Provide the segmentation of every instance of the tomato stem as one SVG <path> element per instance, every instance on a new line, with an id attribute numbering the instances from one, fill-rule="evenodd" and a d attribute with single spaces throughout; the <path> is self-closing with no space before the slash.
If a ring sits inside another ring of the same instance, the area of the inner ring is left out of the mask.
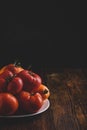
<path id="1" fill-rule="evenodd" d="M 33 96 L 36 94 L 32 92 L 30 95 Z"/>
<path id="2" fill-rule="evenodd" d="M 27 69 L 30 70 L 32 66 L 30 64 Z"/>
<path id="3" fill-rule="evenodd" d="M 17 67 L 21 66 L 21 63 L 17 60 L 15 60 L 13 64 L 15 64 L 13 65 Z"/>
<path id="4" fill-rule="evenodd" d="M 31 71 L 29 71 L 29 74 L 33 76 L 34 76 L 34 73 Z"/>
<path id="5" fill-rule="evenodd" d="M 48 92 L 48 90 L 46 88 L 43 92 L 43 94 L 47 94 Z"/>

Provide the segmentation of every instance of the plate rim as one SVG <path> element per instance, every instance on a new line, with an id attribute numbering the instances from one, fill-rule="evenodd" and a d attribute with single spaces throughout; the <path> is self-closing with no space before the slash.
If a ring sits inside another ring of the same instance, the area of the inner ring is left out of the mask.
<path id="1" fill-rule="evenodd" d="M 45 112 L 50 107 L 50 102 L 49 99 L 47 99 L 44 101 L 44 103 L 41 108 L 36 113 L 33 113 L 33 114 L 22 114 L 22 115 L 9 115 L 9 116 L 0 116 L 0 118 L 9 118 L 10 119 L 11 118 L 33 117 L 34 116 L 42 113 Z M 46 106 L 45 106 L 46 105 Z M 44 106 L 45 106 L 45 107 Z"/>

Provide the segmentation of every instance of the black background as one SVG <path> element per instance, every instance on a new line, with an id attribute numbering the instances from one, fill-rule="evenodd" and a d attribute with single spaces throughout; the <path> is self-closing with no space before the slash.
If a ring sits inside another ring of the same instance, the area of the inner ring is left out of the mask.
<path id="1" fill-rule="evenodd" d="M 11 10 L 6 13 L 6 9 L 5 11 L 5 15 L 2 16 L 1 23 L 1 37 L 0 58 L 0 65 L 2 66 L 5 64 L 11 63 L 15 61 L 17 59 L 20 61 L 23 66 L 27 67 L 30 65 L 35 68 L 35 67 L 38 69 L 42 67 L 52 67 L 56 68 L 61 67 L 86 67 L 86 58 L 85 53 L 82 49 L 81 45 L 80 44 L 80 34 L 81 36 L 80 28 L 81 24 L 80 24 L 78 19 L 79 13 L 79 11 L 75 11 L 74 9 L 60 8 L 56 7 L 56 3 L 53 8 L 47 8 L 47 11 L 44 7 L 42 10 L 38 10 L 38 8 L 32 8 L 32 10 L 28 8 L 27 7 L 23 9 L 22 7 L 17 10 L 17 8 L 16 7 L 15 11 Z"/>

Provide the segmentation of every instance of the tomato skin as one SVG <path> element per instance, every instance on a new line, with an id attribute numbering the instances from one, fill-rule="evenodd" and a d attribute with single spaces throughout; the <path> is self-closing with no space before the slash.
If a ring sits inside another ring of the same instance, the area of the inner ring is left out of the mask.
<path id="1" fill-rule="evenodd" d="M 30 113 L 34 113 L 38 111 L 41 107 L 43 105 L 43 101 L 42 97 L 39 93 L 33 94 L 35 95 L 28 93 L 30 92 L 25 91 L 21 91 L 19 97 L 20 108 L 23 110 L 25 111 L 23 112 Z"/>
<path id="2" fill-rule="evenodd" d="M 41 93 L 37 93 L 33 95 L 31 95 L 30 100 L 30 106 L 29 111 L 30 113 L 34 113 L 38 111 L 41 107 L 43 104 L 43 100 L 41 95 L 39 94 Z"/>
<path id="3" fill-rule="evenodd" d="M 33 89 L 31 93 L 38 93 L 36 92 L 40 93 L 43 99 L 43 100 L 48 99 L 50 95 L 50 91 L 46 85 L 42 84 L 36 89 Z"/>
<path id="4" fill-rule="evenodd" d="M 1 75 L 0 73 L 0 78 L 4 78 L 5 79 L 13 77 L 13 73 L 11 71 L 7 70 L 5 70 Z"/>
<path id="5" fill-rule="evenodd" d="M 9 70 L 10 71 L 14 74 L 15 74 L 16 69 L 14 64 L 10 64 L 6 65 L 6 66 L 5 70 Z"/>
<path id="6" fill-rule="evenodd" d="M 28 104 L 30 97 L 30 93 L 26 91 L 22 90 L 17 96 L 18 102 L 19 100 L 19 102 L 20 107 L 19 105 L 21 111 L 22 109 L 25 113 L 27 108 L 28 110 Z"/>
<path id="7" fill-rule="evenodd" d="M 6 90 L 7 83 L 5 79 L 4 78 L 0 78 L 0 93 L 3 92 L 7 91 Z"/>
<path id="8" fill-rule="evenodd" d="M 2 66 L 4 67 L 0 68 L 0 75 L 3 73 L 6 67 L 7 66 Z"/>
<path id="9" fill-rule="evenodd" d="M 16 64 L 11 64 L 7 65 L 6 69 L 9 70 L 14 74 L 16 74 L 23 70 L 23 68 L 15 65 Z"/>
<path id="10" fill-rule="evenodd" d="M 23 70 L 24 69 L 20 66 L 16 66 L 15 64 L 9 64 L 5 66 L 0 69 L 0 74 L 1 74 L 5 71 L 7 70 L 13 72 L 11 73 L 16 74 Z"/>
<path id="11" fill-rule="evenodd" d="M 23 80 L 24 86 L 24 90 L 30 92 L 31 92 L 33 88 L 38 88 L 42 81 L 41 77 L 37 74 L 28 70 L 24 70 L 20 72 L 19 72 L 17 76 L 18 76 Z"/>
<path id="12" fill-rule="evenodd" d="M 12 115 L 17 111 L 19 104 L 17 98 L 11 94 L 7 93 L 0 93 L 0 115 Z"/>
<path id="13" fill-rule="evenodd" d="M 23 86 L 23 82 L 21 78 L 19 77 L 14 77 L 11 82 L 10 81 L 7 87 L 7 90 L 8 92 L 13 94 L 13 95 L 17 94 L 22 90 Z"/>

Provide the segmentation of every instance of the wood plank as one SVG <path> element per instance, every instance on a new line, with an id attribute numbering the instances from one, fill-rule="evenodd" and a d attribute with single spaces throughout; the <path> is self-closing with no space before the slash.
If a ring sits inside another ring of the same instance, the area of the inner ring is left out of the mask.
<path id="1" fill-rule="evenodd" d="M 74 107 L 71 108 L 74 108 L 75 115 L 78 121 L 80 128 L 83 130 L 87 129 L 87 89 L 86 84 L 87 86 L 87 80 L 83 73 L 79 71 L 81 73 L 75 72 L 74 72 L 72 76 L 72 73 L 68 75 L 71 75 L 68 77 L 71 77 L 68 82 L 67 84 L 68 88 L 69 95 L 71 100 L 72 104 Z"/>
<path id="2" fill-rule="evenodd" d="M 87 80 L 82 78 L 84 77 L 82 73 L 83 72 L 77 71 L 70 71 L 68 70 L 64 72 L 66 73 L 61 73 L 57 74 L 53 73 L 49 75 L 48 76 L 48 86 L 51 86 L 51 91 L 53 96 L 50 98 L 55 98 L 53 99 L 55 100 L 51 99 L 56 114 L 54 114 L 54 120 L 57 120 L 56 127 L 57 127 L 57 123 L 59 122 L 58 118 L 58 116 L 60 120 L 62 116 L 63 123 L 60 126 L 62 126 L 62 129 L 64 129 L 63 126 L 65 126 L 69 128 L 67 129 L 85 130 L 87 127 L 87 99 L 87 89 L 82 87 L 84 85 L 84 81 L 86 85 Z M 58 108 L 60 108 L 59 112 L 58 109 Z M 65 125 L 64 122 L 64 118 L 65 120 Z M 61 113 L 63 114 L 58 114 Z M 59 128 L 59 124 L 58 126 Z"/>

